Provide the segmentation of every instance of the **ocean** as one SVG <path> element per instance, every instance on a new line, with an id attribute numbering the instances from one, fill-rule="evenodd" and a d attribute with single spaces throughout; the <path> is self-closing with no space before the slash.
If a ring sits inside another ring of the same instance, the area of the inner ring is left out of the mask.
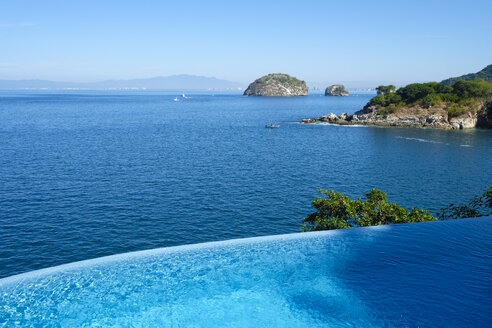
<path id="1" fill-rule="evenodd" d="M 299 120 L 331 113 L 354 112 L 362 107 L 374 94 L 361 92 L 345 97 L 328 97 L 318 94 L 295 98 L 244 97 L 238 92 L 189 92 L 186 99 L 172 100 L 182 92 L 134 91 L 0 91 L 0 277 L 71 262 L 125 252 L 235 238 L 299 232 L 302 218 L 311 212 L 311 200 L 318 197 L 317 188 L 333 189 L 355 198 L 375 188 L 385 191 L 391 201 L 407 208 L 417 207 L 430 210 L 432 214 L 450 203 L 463 203 L 492 185 L 492 131 L 479 129 L 455 131 L 424 129 L 299 124 Z M 279 123 L 280 129 L 265 129 L 267 123 Z"/>

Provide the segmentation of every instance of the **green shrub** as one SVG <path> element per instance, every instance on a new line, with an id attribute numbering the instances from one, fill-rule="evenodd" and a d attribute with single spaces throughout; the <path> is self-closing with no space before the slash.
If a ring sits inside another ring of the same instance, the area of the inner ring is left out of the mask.
<path id="1" fill-rule="evenodd" d="M 465 81 L 460 80 L 456 82 L 453 86 L 453 93 L 454 93 L 461 98 L 492 98 L 492 83 L 483 80 Z"/>
<path id="2" fill-rule="evenodd" d="M 385 106 L 386 102 L 385 97 L 384 95 L 377 95 L 370 100 L 370 104 L 373 105 Z"/>
<path id="3" fill-rule="evenodd" d="M 366 200 L 357 199 L 353 200 L 343 194 L 335 192 L 332 190 L 318 190 L 327 197 L 320 197 L 312 201 L 312 207 L 317 210 L 303 219 L 302 231 L 313 231 L 339 229 L 355 227 L 372 226 L 390 224 L 409 223 L 431 221 L 438 220 L 427 211 L 416 208 L 409 211 L 393 203 L 388 203 L 387 198 L 387 194 L 377 189 L 372 189 L 369 193 L 365 194 Z M 492 187 L 487 187 L 484 193 L 471 199 L 467 205 L 458 205 L 452 204 L 440 210 L 437 216 L 440 220 L 487 216 L 492 216 Z"/>
<path id="4" fill-rule="evenodd" d="M 442 83 L 433 82 L 423 83 L 414 83 L 398 89 L 395 93 L 384 93 L 389 90 L 393 90 L 393 86 L 378 86 L 378 95 L 372 98 L 365 107 L 376 105 L 380 107 L 380 112 L 383 114 L 391 113 L 403 106 L 420 105 L 421 107 L 428 108 L 439 104 L 443 102 L 447 104 L 446 109 L 450 117 L 454 117 L 459 116 L 468 111 L 473 111 L 476 106 L 477 99 L 492 100 L 492 83 L 481 80 L 476 80 L 472 81 L 458 81 L 453 86 L 449 86 Z"/>
<path id="5" fill-rule="evenodd" d="M 459 105 L 455 103 L 448 103 L 446 107 L 446 109 L 449 118 L 453 117 L 457 117 L 462 115 L 466 112 L 466 108 Z"/>
<path id="6" fill-rule="evenodd" d="M 440 104 L 442 101 L 442 100 L 439 94 L 429 94 L 420 100 L 420 105 L 425 108 L 429 108 L 436 105 Z"/>
<path id="7" fill-rule="evenodd" d="M 401 96 L 403 101 L 409 104 L 413 103 L 421 99 L 430 94 L 435 93 L 433 88 L 427 85 L 418 83 L 413 83 L 415 84 L 410 84 L 397 90 L 397 94 Z"/>
<path id="8" fill-rule="evenodd" d="M 399 108 L 400 107 L 394 104 L 391 104 L 385 107 L 382 107 L 379 112 L 380 114 L 384 115 L 388 115 L 396 112 Z"/>
<path id="9" fill-rule="evenodd" d="M 381 85 L 377 87 L 376 90 L 378 93 L 378 95 L 383 95 L 395 92 L 396 88 L 394 85 L 389 85 L 383 86 L 385 85 Z"/>
<path id="10" fill-rule="evenodd" d="M 433 82 L 427 82 L 429 83 L 424 83 L 423 85 L 431 87 L 434 91 L 434 93 L 439 93 L 437 94 L 443 93 L 445 94 L 454 92 L 453 91 L 453 88 L 447 85 L 441 84 L 443 83 Z"/>
<path id="11" fill-rule="evenodd" d="M 392 104 L 397 105 L 401 103 L 401 96 L 398 95 L 394 93 L 388 93 L 390 94 L 380 95 L 376 96 L 371 99 L 370 102 L 371 105 L 377 105 L 383 107 L 388 106 Z"/>
<path id="12" fill-rule="evenodd" d="M 456 102 L 460 99 L 459 98 L 456 94 L 450 93 L 447 93 L 443 94 L 439 94 L 440 97 L 442 101 L 449 102 Z"/>
<path id="13" fill-rule="evenodd" d="M 402 97 L 399 95 L 395 93 L 390 93 L 384 96 L 386 100 L 388 106 L 390 104 L 394 104 L 396 105 L 402 102 Z"/>
<path id="14" fill-rule="evenodd" d="M 445 208 L 441 209 L 438 215 L 438 219 L 451 219 L 466 218 L 484 216 L 488 216 L 492 215 L 492 187 L 487 187 L 485 192 L 481 195 L 475 197 L 470 200 L 468 204 L 464 205 L 459 205 L 451 204 Z"/>
<path id="15" fill-rule="evenodd" d="M 367 200 L 363 201 L 359 198 L 356 200 L 352 200 L 343 194 L 334 192 L 333 190 L 320 190 L 321 193 L 328 196 L 325 198 L 320 197 L 312 201 L 312 206 L 317 210 L 303 219 L 302 231 L 310 231 L 327 230 L 344 228 L 392 224 L 431 221 L 437 220 L 427 211 L 413 208 L 410 212 L 396 204 L 387 202 L 387 195 L 383 192 L 373 188 L 369 193 L 365 194 Z"/>

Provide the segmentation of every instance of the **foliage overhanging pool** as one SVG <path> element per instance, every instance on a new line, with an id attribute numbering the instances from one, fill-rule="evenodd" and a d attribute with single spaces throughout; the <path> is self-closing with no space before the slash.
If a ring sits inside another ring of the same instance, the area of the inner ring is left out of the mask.
<path id="1" fill-rule="evenodd" d="M 83 326 L 244 327 L 463 327 L 480 327 L 492 323 L 492 217 L 486 218 L 350 229 L 324 232 L 292 234 L 168 248 L 125 254 L 75 263 L 0 279 L 0 325 L 79 327 Z"/>

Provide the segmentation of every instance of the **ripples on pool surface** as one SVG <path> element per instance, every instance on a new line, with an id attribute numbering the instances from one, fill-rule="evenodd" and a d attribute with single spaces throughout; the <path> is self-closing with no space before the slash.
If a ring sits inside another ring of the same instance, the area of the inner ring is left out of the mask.
<path id="1" fill-rule="evenodd" d="M 492 304 L 490 300 L 492 289 L 492 217 L 464 220 L 388 226 L 256 238 L 163 249 L 126 254 L 82 262 L 16 276 L 0 280 L 0 326 L 47 326 L 78 327 L 82 326 L 191 327 L 484 327 L 492 322 Z"/>

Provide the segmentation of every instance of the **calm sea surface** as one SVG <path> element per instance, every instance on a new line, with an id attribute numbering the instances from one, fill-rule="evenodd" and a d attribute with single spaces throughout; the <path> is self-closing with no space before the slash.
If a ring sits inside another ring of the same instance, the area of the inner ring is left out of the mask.
<path id="1" fill-rule="evenodd" d="M 300 98 L 250 98 L 235 94 L 189 94 L 189 98 L 172 101 L 177 92 L 113 92 L 79 91 L 68 92 L 0 91 L 0 277 L 74 261 L 130 251 L 201 242 L 299 231 L 302 218 L 310 212 L 310 201 L 317 196 L 316 188 L 334 189 L 353 197 L 360 196 L 374 187 L 387 192 L 390 200 L 408 208 L 415 206 L 435 212 L 452 202 L 462 202 L 479 193 L 492 184 L 492 131 L 479 130 L 457 131 L 296 124 L 302 119 L 330 113 L 354 112 L 362 107 L 373 95 L 361 93 L 342 98 L 313 95 Z M 280 123 L 281 129 L 272 130 L 263 128 L 269 122 Z"/>

